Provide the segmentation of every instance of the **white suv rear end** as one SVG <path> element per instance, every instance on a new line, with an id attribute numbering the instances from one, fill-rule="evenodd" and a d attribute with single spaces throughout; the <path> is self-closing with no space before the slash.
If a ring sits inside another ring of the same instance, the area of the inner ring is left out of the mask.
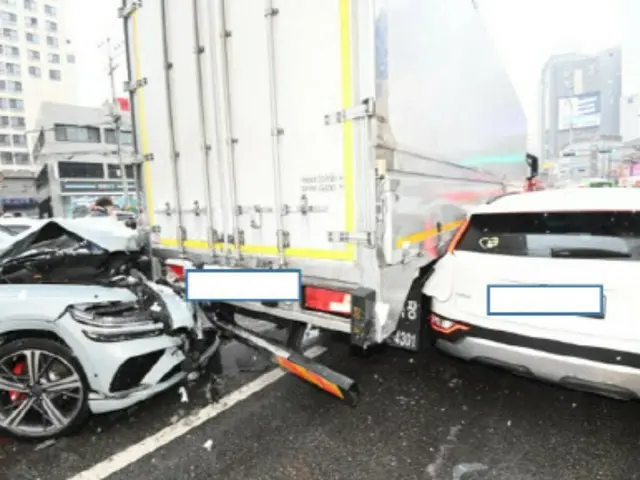
<path id="1" fill-rule="evenodd" d="M 640 297 L 640 192 L 627 189 L 583 190 L 538 192 L 503 197 L 473 213 L 452 243 L 447 254 L 439 260 L 423 292 L 432 300 L 430 322 L 438 347 L 456 356 L 504 367 L 518 373 L 612 396 L 628 398 L 640 396 L 640 321 L 637 307 Z M 606 303 L 604 315 L 572 316 L 527 315 L 495 316 L 488 314 L 488 284 L 511 285 L 603 285 Z"/>

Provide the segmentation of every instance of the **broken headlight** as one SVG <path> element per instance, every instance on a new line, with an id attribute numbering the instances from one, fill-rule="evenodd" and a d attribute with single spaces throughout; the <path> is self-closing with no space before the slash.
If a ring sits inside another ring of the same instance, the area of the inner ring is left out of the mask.
<path id="1" fill-rule="evenodd" d="M 67 311 L 75 321 L 92 329 L 82 331 L 87 337 L 97 341 L 120 341 L 159 335 L 163 332 L 164 324 L 156 322 L 149 312 L 141 310 L 138 304 L 134 302 L 107 302 L 105 303 L 71 305 Z"/>

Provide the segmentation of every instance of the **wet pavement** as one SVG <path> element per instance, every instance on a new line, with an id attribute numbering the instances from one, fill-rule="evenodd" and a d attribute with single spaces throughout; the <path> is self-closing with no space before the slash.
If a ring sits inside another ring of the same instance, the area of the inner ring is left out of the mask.
<path id="1" fill-rule="evenodd" d="M 241 402 L 111 475 L 108 479 L 222 479 L 229 480 L 329 479 L 544 480 L 640 480 L 640 404 L 616 401 L 535 382 L 483 366 L 465 363 L 434 352 L 417 356 L 392 349 L 365 359 L 350 356 L 346 345 L 333 343 L 321 358 L 337 370 L 359 379 L 364 398 L 355 410 L 341 404 L 329 396 L 287 375 Z M 96 418 L 78 435 L 47 445 L 23 445 L 8 442 L 0 446 L 0 479 L 67 479 L 210 404 L 203 381 L 189 392 L 189 402 L 182 402 L 177 390 L 170 391 L 128 412 Z M 227 365 L 236 365 L 223 389 L 228 393 L 262 375 L 263 363 L 244 347 L 231 345 L 225 355 Z"/>

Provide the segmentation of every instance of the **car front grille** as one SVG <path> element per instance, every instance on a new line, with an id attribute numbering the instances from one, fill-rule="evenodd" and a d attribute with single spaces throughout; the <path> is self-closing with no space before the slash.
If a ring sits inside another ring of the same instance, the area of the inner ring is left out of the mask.
<path id="1" fill-rule="evenodd" d="M 157 350 L 146 354 L 129 358 L 119 366 L 110 384 L 110 391 L 114 393 L 130 390 L 140 385 L 142 381 L 164 354 L 164 350 Z"/>

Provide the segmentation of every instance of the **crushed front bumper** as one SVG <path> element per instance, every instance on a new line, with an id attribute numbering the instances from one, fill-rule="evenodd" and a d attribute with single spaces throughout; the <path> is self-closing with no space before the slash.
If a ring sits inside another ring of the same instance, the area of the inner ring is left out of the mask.
<path id="1" fill-rule="evenodd" d="M 129 407 L 158 393 L 184 380 L 189 373 L 208 361 L 215 352 L 219 342 L 210 325 L 203 324 L 207 321 L 205 315 L 198 315 L 193 305 L 185 301 L 169 287 L 148 282 L 147 286 L 149 295 L 138 310 L 128 311 L 115 323 L 96 321 L 95 310 L 90 312 L 70 309 L 56 321 L 62 339 L 68 344 L 83 366 L 90 388 L 89 405 L 92 412 L 102 413 Z M 114 315 L 107 309 L 107 315 Z"/>

